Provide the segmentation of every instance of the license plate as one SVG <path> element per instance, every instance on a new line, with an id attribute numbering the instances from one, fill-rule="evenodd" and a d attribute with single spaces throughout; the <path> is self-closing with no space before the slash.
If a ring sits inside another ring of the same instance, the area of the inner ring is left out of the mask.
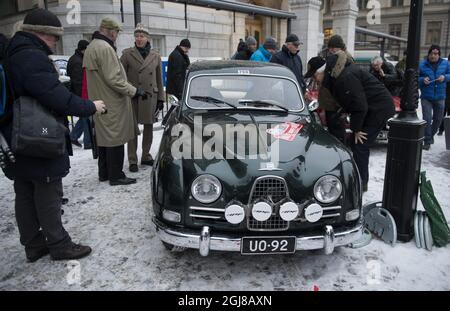
<path id="1" fill-rule="evenodd" d="M 246 255 L 269 254 L 290 254 L 295 252 L 296 248 L 296 237 L 243 237 L 241 240 L 241 254 Z"/>

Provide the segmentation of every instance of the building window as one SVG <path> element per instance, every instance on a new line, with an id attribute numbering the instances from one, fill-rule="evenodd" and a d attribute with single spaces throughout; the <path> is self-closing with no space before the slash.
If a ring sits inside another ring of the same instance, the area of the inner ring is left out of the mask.
<path id="1" fill-rule="evenodd" d="M 331 7 L 332 5 L 331 0 L 329 0 L 321 2 L 325 5 L 325 14 L 330 14 L 331 12 Z"/>
<path id="2" fill-rule="evenodd" d="M 404 1 L 402 0 L 391 0 L 391 7 L 400 7 L 404 5 Z"/>
<path id="3" fill-rule="evenodd" d="M 357 3 L 359 10 L 365 10 L 367 9 L 367 5 L 369 0 L 358 0 Z"/>
<path id="4" fill-rule="evenodd" d="M 443 0 L 429 0 L 429 4 L 442 4 L 443 2 Z"/>
<path id="5" fill-rule="evenodd" d="M 367 35 L 363 33 L 357 32 L 356 31 L 355 40 L 355 45 L 358 45 L 356 46 L 361 47 L 367 45 Z M 367 28 L 366 26 L 362 26 L 361 28 Z"/>
<path id="6" fill-rule="evenodd" d="M 163 56 L 167 54 L 166 53 L 164 41 L 164 37 L 162 36 L 152 36 L 151 34 L 151 42 L 150 42 L 152 49 L 156 51 L 159 54 Z"/>
<path id="7" fill-rule="evenodd" d="M 402 31 L 402 24 L 390 24 L 389 27 L 389 34 L 395 36 L 401 37 Z"/>
<path id="8" fill-rule="evenodd" d="M 426 34 L 426 44 L 440 44 L 441 39 L 441 35 L 442 23 L 441 21 L 437 22 L 438 21 L 432 21 L 427 23 Z"/>

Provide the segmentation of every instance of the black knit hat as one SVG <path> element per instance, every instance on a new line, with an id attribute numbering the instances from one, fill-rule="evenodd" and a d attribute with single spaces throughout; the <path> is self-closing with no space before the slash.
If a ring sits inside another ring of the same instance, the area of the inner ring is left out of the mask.
<path id="1" fill-rule="evenodd" d="M 89 41 L 85 40 L 80 40 L 78 43 L 77 49 L 81 51 L 86 50 L 87 46 L 89 45 Z"/>
<path id="2" fill-rule="evenodd" d="M 191 48 L 191 44 L 189 40 L 190 39 L 185 39 L 181 40 L 181 41 L 179 45 L 182 47 L 185 47 L 190 49 Z"/>
<path id="3" fill-rule="evenodd" d="M 271 37 L 267 37 L 269 38 L 266 38 L 264 44 L 263 42 L 263 47 L 266 49 L 278 50 L 278 45 L 275 39 Z"/>
<path id="4" fill-rule="evenodd" d="M 26 31 L 31 31 L 45 34 L 52 35 L 59 37 L 63 35 L 63 28 L 61 23 L 57 16 L 51 12 L 44 9 L 40 8 L 32 11 L 25 16 L 21 30 Z"/>
<path id="5" fill-rule="evenodd" d="M 285 42 L 286 43 L 292 43 L 296 45 L 300 45 L 301 43 L 297 35 L 293 34 L 289 34 L 286 39 Z"/>
<path id="6" fill-rule="evenodd" d="M 428 51 L 428 55 L 430 55 L 433 50 L 438 50 L 439 54 L 440 57 L 441 55 L 441 49 L 439 45 L 437 45 L 433 44 L 433 46 L 432 44 Z"/>
<path id="7" fill-rule="evenodd" d="M 329 40 L 328 44 L 328 48 L 339 48 L 343 50 L 347 49 L 346 48 L 346 46 L 344 42 L 342 37 L 339 35 L 333 35 Z"/>
<path id="8" fill-rule="evenodd" d="M 324 66 L 326 63 L 325 59 L 319 56 L 311 58 L 308 62 L 308 71 L 305 75 L 304 77 L 306 78 L 310 78 L 311 77 L 315 74 L 317 70 Z"/>

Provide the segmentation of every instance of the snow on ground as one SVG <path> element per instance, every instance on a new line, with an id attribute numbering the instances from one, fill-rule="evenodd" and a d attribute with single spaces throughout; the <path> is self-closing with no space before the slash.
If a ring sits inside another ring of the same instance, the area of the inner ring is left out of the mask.
<path id="1" fill-rule="evenodd" d="M 113 187 L 98 181 L 96 162 L 92 160 L 92 152 L 75 148 L 71 172 L 63 181 L 65 195 L 70 201 L 64 208 L 63 223 L 73 239 L 90 245 L 94 252 L 88 257 L 80 260 L 77 269 L 65 262 L 54 262 L 47 256 L 34 263 L 27 263 L 23 249 L 19 242 L 19 236 L 14 216 L 14 195 L 12 183 L 0 173 L 0 242 L 2 251 L 0 255 L 0 290 L 232 290 L 311 290 L 315 284 L 322 290 L 450 290 L 450 247 L 435 249 L 431 252 L 416 248 L 414 242 L 398 243 L 394 248 L 378 240 L 361 249 L 339 248 L 330 256 L 323 255 L 320 251 L 308 252 L 298 252 L 293 255 L 259 257 L 243 256 L 239 254 L 212 252 L 209 257 L 203 258 L 194 249 L 180 254 L 173 254 L 166 251 L 156 235 L 151 219 L 153 213 L 150 201 L 150 168 L 140 167 L 139 173 L 131 174 L 126 169 L 127 175 L 138 178 L 138 184 L 126 187 Z M 437 197 L 450 221 L 450 151 L 446 151 L 443 136 L 437 138 L 430 151 L 424 151 L 422 166 L 431 180 Z M 377 146 L 372 151 L 370 162 L 371 179 L 369 185 L 369 191 L 364 197 L 364 202 L 380 201 L 382 196 L 386 151 L 386 146 Z M 153 156 L 157 151 L 157 144 L 163 132 L 159 129 L 155 134 L 155 143 L 152 149 Z M 74 275 L 78 268 L 80 272 L 78 280 Z"/>

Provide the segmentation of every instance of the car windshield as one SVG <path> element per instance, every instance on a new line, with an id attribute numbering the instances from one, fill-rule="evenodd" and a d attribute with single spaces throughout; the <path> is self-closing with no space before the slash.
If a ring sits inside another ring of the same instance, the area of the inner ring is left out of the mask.
<path id="1" fill-rule="evenodd" d="M 303 109 L 304 105 L 296 84 L 292 81 L 288 79 L 275 77 L 256 76 L 244 76 L 230 75 L 228 76 L 216 75 L 194 77 L 190 82 L 187 99 L 187 103 L 190 108 L 197 109 L 266 109 L 284 111 L 299 111 Z"/>

